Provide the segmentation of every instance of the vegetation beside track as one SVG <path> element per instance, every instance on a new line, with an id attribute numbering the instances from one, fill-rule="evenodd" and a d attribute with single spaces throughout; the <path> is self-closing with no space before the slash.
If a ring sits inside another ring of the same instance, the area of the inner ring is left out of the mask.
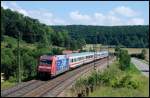
<path id="1" fill-rule="evenodd" d="M 129 68 L 124 71 L 119 68 L 120 64 L 116 61 L 107 69 L 102 72 L 92 72 L 94 73 L 90 75 L 92 76 L 86 77 L 82 77 L 78 80 L 76 82 L 74 86 L 72 87 L 71 92 L 72 96 L 78 96 L 78 94 L 83 94 L 83 96 L 98 97 L 102 97 L 106 96 L 111 97 L 121 97 L 125 96 L 136 97 L 148 97 L 149 95 L 149 82 L 148 78 L 142 75 L 141 74 L 139 70 L 132 64 L 131 64 L 130 68 Z M 86 95 L 86 90 L 87 86 L 89 89 L 89 93 L 90 94 Z M 92 83 L 93 85 L 93 90 L 89 87 Z"/>
<path id="2" fill-rule="evenodd" d="M 94 96 L 92 97 L 101 96 L 109 96 L 113 97 L 111 96 L 118 97 L 148 97 L 149 95 L 149 79 L 146 77 L 142 75 L 141 74 L 138 69 L 136 69 L 135 65 L 132 64 L 131 68 L 125 71 L 120 71 L 122 72 L 118 75 L 117 73 L 115 74 L 117 78 L 120 74 L 120 76 L 126 75 L 126 76 L 130 75 L 131 76 L 131 80 L 132 80 L 131 84 L 135 83 L 137 87 L 136 89 L 135 87 L 135 89 L 129 86 L 121 87 L 113 88 L 115 87 L 102 85 L 99 87 L 97 87 L 95 91 L 89 94 L 89 96 Z M 117 68 L 113 71 L 117 70 L 121 70 L 116 66 L 117 64 L 117 62 L 115 63 L 110 67 L 115 68 Z M 125 84 L 130 83 L 130 81 L 129 83 L 130 79 L 127 79 L 127 83 L 126 81 Z M 108 69 L 109 70 L 112 68 Z"/>
<path id="3" fill-rule="evenodd" d="M 15 82 L 5 81 L 6 82 L 1 82 L 1 90 L 10 88 L 14 86 L 15 85 L 17 84 Z"/>

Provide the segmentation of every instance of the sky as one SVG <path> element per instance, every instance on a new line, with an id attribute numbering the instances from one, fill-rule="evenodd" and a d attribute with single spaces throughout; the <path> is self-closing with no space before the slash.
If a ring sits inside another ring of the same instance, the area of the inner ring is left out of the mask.
<path id="1" fill-rule="evenodd" d="M 49 25 L 74 25 L 72 24 L 79 25 L 96 25 L 107 26 L 126 25 L 149 25 L 149 2 L 147 1 L 1 1 L 1 6 L 5 9 L 9 8 L 10 9 L 14 11 L 18 11 L 20 13 L 24 14 L 24 16 L 28 16 L 32 18 L 37 19 L 42 23 Z"/>

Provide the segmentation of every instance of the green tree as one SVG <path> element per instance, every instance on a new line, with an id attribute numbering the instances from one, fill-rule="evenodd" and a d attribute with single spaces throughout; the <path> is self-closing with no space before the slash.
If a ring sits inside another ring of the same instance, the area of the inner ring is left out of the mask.
<path id="1" fill-rule="evenodd" d="M 127 50 L 121 50 L 119 55 L 119 59 L 120 67 L 123 71 L 124 70 L 130 67 L 130 63 L 131 59 L 130 55 L 129 55 Z"/>
<path id="2" fill-rule="evenodd" d="M 79 38 L 77 41 L 77 44 L 78 48 L 82 49 L 86 44 L 86 42 L 83 38 Z"/>
<path id="3" fill-rule="evenodd" d="M 76 40 L 72 39 L 70 43 L 70 49 L 73 50 L 77 50 L 78 49 L 77 42 Z"/>
<path id="4" fill-rule="evenodd" d="M 121 50 L 120 45 L 117 45 L 115 48 L 115 52 L 117 60 L 119 59 L 120 52 Z"/>
<path id="5" fill-rule="evenodd" d="M 2 50 L 1 48 L 1 70 L 5 75 L 6 79 L 9 79 L 9 77 L 14 75 L 14 73 L 16 70 L 15 58 L 13 53 L 11 49 L 7 48 L 3 48 Z"/>

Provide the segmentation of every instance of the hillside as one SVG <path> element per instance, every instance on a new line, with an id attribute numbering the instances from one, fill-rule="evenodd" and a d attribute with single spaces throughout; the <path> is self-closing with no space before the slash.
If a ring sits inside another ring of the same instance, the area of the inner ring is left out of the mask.
<path id="1" fill-rule="evenodd" d="M 91 36 L 96 36 L 96 34 L 97 32 L 97 43 L 105 44 L 116 45 L 121 44 L 127 47 L 145 47 L 149 47 L 149 27 L 148 25 L 144 25 L 126 26 L 102 26 L 80 25 L 69 25 L 67 26 L 51 26 L 54 31 L 60 31 L 64 30 L 64 29 L 68 31 L 70 36 L 73 37 L 80 37 L 85 39 L 86 43 L 91 44 L 95 43 L 96 41 L 96 37 L 95 38 Z M 108 39 L 108 44 L 107 42 Z"/>

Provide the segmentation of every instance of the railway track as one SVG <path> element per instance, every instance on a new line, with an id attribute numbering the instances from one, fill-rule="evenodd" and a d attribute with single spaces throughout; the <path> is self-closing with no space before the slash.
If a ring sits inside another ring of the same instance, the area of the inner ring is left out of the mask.
<path id="1" fill-rule="evenodd" d="M 24 83 L 21 83 L 17 85 L 16 86 L 9 89 L 3 90 L 1 92 L 1 97 L 18 97 L 22 96 L 30 91 L 34 89 L 38 86 L 42 85 L 42 84 L 46 82 L 44 81 L 36 80 L 32 80 Z"/>
<path id="2" fill-rule="evenodd" d="M 48 81 L 33 80 L 30 82 L 29 82 L 25 85 L 18 87 L 14 88 L 4 91 L 1 92 L 1 96 L 4 97 L 35 97 L 52 96 L 52 97 L 56 96 L 62 92 L 64 88 L 65 89 L 68 86 L 73 83 L 75 79 L 76 79 L 81 75 L 86 73 L 90 70 L 94 68 L 91 67 L 95 67 L 93 65 L 95 62 L 96 66 L 100 66 L 102 63 L 107 61 L 107 58 L 104 59 L 100 60 L 87 64 L 85 65 L 87 66 L 82 66 L 71 71 L 65 72 L 64 74 L 60 75 L 55 78 Z"/>

